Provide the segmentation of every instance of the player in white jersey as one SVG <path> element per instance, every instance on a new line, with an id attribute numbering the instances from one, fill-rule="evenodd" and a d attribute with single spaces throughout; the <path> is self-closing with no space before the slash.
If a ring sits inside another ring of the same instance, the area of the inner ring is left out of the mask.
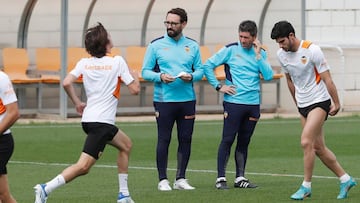
<path id="1" fill-rule="evenodd" d="M 297 106 L 301 108 L 309 106 L 312 104 L 321 102 L 330 99 L 330 96 L 327 90 L 327 88 L 323 80 L 320 79 L 320 74 L 325 72 L 329 70 L 329 67 L 319 46 L 312 44 L 308 41 L 302 40 L 296 52 L 287 51 L 287 52 L 282 49 L 278 49 L 278 58 L 283 68 L 283 72 L 287 75 L 288 73 L 293 78 L 292 82 L 296 88 L 295 101 L 297 101 Z M 336 104 L 338 108 L 341 105 Z"/>
<path id="2" fill-rule="evenodd" d="M 87 174 L 91 168 L 102 154 L 107 143 L 120 150 L 117 159 L 119 186 L 117 203 L 130 203 L 134 202 L 130 196 L 127 183 L 128 175 L 128 164 L 130 152 L 132 145 L 130 138 L 123 132 L 115 126 L 115 120 L 118 101 L 120 94 L 120 82 L 123 81 L 128 88 L 131 94 L 139 94 L 140 88 L 138 74 L 130 70 L 124 60 L 121 56 L 110 56 L 110 52 L 113 45 L 110 36 L 104 27 L 99 23 L 99 24 L 87 30 L 85 38 L 85 45 L 87 52 L 92 56 L 89 58 L 84 58 L 79 61 L 76 66 L 66 77 L 63 82 L 63 86 L 66 92 L 74 104 L 77 112 L 82 116 L 82 127 L 87 136 L 83 150 L 77 163 L 67 168 L 60 174 L 45 184 L 37 184 L 35 187 L 35 203 L 45 203 L 50 193 L 57 188 L 71 181 L 79 176 Z M 81 75 L 87 98 L 87 103 L 84 103 L 76 94 L 73 84 Z"/>
<path id="3" fill-rule="evenodd" d="M 8 76 L 4 72 L 0 71 L 0 202 L 7 203 L 16 203 L 16 201 L 10 192 L 7 175 L 7 168 L 6 166 L 14 150 L 14 142 L 10 127 L 16 122 L 20 115 L 18 107 L 17 98 L 11 82 Z"/>
<path id="4" fill-rule="evenodd" d="M 291 199 L 300 200 L 311 196 L 311 181 L 313 173 L 315 159 L 316 155 L 340 180 L 340 192 L 336 199 L 342 199 L 346 198 L 350 189 L 356 185 L 356 181 L 346 173 L 337 160 L 334 154 L 325 144 L 323 126 L 328 115 L 333 116 L 337 114 L 340 108 L 339 100 L 336 87 L 333 81 L 325 58 L 319 46 L 315 45 L 308 41 L 298 39 L 295 35 L 295 31 L 292 25 L 286 21 L 280 21 L 274 25 L 271 34 L 271 38 L 275 40 L 279 44 L 280 49 L 277 53 L 278 59 L 286 76 L 288 87 L 301 115 L 301 121 L 303 129 L 301 135 L 301 144 L 304 156 L 304 180 L 298 191 L 291 195 Z"/>

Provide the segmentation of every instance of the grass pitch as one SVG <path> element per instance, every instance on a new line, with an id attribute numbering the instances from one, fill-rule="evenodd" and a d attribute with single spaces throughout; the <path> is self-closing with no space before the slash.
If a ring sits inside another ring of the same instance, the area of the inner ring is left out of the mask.
<path id="1" fill-rule="evenodd" d="M 250 145 L 246 174 L 251 181 L 260 186 L 256 189 L 236 189 L 232 187 L 235 172 L 233 148 L 227 169 L 227 178 L 231 189 L 224 191 L 215 190 L 217 148 L 221 138 L 222 121 L 196 121 L 193 139 L 192 152 L 188 168 L 187 177 L 196 190 L 190 191 L 179 191 L 161 192 L 157 190 L 158 180 L 155 159 L 155 150 L 157 139 L 155 122 L 127 123 L 116 124 L 131 137 L 133 142 L 133 149 L 130 160 L 129 177 L 129 187 L 131 195 L 137 203 L 167 202 L 176 203 L 203 203 L 256 202 L 263 203 L 294 202 L 288 197 L 298 189 L 302 181 L 302 152 L 300 146 L 300 136 L 301 128 L 299 119 L 289 119 L 277 118 L 259 121 Z M 12 129 L 15 140 L 15 152 L 8 166 L 11 191 L 19 203 L 28 203 L 34 201 L 34 192 L 32 188 L 35 184 L 45 182 L 57 175 L 67 166 L 76 162 L 81 152 L 85 136 L 79 123 L 67 124 L 57 124 L 44 123 L 40 124 L 16 124 Z M 116 160 L 116 150 L 108 145 L 103 155 L 88 175 L 79 178 L 53 192 L 48 199 L 48 203 L 107 203 L 116 202 L 118 187 Z M 360 181 L 359 146 L 360 142 L 359 129 L 360 118 L 356 116 L 340 118 L 329 118 L 325 125 L 325 130 L 327 145 L 336 155 L 345 170 L 359 182 Z M 317 159 L 315 167 L 312 188 L 313 196 L 305 201 L 320 202 L 339 202 L 336 198 L 339 187 L 338 179 Z M 174 132 L 170 148 L 168 178 L 172 182 L 175 177 L 177 140 L 176 133 Z M 348 199 L 341 202 L 360 202 L 359 185 L 352 189 Z"/>

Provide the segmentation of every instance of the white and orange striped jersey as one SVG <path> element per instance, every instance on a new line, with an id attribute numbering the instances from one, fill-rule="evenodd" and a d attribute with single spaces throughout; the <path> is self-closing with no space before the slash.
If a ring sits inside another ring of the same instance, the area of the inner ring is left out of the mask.
<path id="1" fill-rule="evenodd" d="M 6 109 L 5 105 L 12 103 L 17 101 L 17 98 L 11 82 L 8 76 L 2 71 L 0 71 L 0 122 L 2 121 L 5 116 L 6 112 Z M 4 133 L 3 131 L 4 134 L 9 133 L 10 133 L 10 129 L 7 129 Z"/>
<path id="2" fill-rule="evenodd" d="M 130 73 L 127 64 L 121 56 L 117 56 L 113 57 L 109 56 L 105 56 L 101 58 L 94 57 L 81 59 L 70 73 L 76 77 L 82 76 L 83 84 L 85 89 L 87 100 L 87 104 L 82 116 L 82 122 L 99 122 L 113 124 L 115 123 L 115 119 L 118 101 L 120 94 L 120 82 L 122 81 L 127 85 L 131 83 L 134 79 Z"/>
<path id="3" fill-rule="evenodd" d="M 327 90 L 325 83 L 321 79 L 319 74 L 326 71 L 330 69 L 324 56 L 324 55 L 319 46 L 313 44 L 309 41 L 302 40 L 298 49 L 296 52 L 289 52 L 279 49 L 277 53 L 278 59 L 282 67 L 284 73 L 288 73 L 290 76 L 295 87 L 295 98 L 297 102 L 297 106 L 301 108 L 306 107 L 312 104 L 321 102 L 327 100 L 331 98 Z"/>

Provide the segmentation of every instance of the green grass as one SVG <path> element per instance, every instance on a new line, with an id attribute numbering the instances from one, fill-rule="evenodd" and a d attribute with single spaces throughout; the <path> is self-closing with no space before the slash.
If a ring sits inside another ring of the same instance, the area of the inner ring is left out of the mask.
<path id="1" fill-rule="evenodd" d="M 222 128 L 222 121 L 197 121 L 193 138 L 192 152 L 187 175 L 189 182 L 197 188 L 193 191 L 182 191 L 160 192 L 156 188 L 158 181 L 155 160 L 156 132 L 156 126 L 155 122 L 129 123 L 118 123 L 119 127 L 125 131 L 132 139 L 134 145 L 130 160 L 129 179 L 129 186 L 132 197 L 137 203 L 168 202 L 174 203 L 243 202 L 293 202 L 288 198 L 299 186 L 302 180 L 302 153 L 299 143 L 301 129 L 299 119 L 290 119 L 277 118 L 266 120 L 260 120 L 257 127 L 250 145 L 246 176 L 261 187 L 254 189 L 234 189 L 219 191 L 215 189 L 217 148 L 220 141 Z M 48 123 L 38 124 L 16 124 L 12 129 L 15 139 L 15 152 L 8 166 L 11 191 L 19 203 L 33 202 L 34 198 L 32 188 L 35 184 L 47 181 L 57 175 L 68 165 L 77 161 L 85 138 L 79 123 L 69 124 L 52 124 Z M 115 202 L 118 189 L 117 170 L 115 166 L 116 156 L 116 150 L 109 145 L 101 158 L 88 175 L 79 178 L 52 193 L 48 201 L 52 203 L 106 203 Z M 325 126 L 327 145 L 333 151 L 344 168 L 359 181 L 360 174 L 359 153 L 360 155 L 359 117 L 329 118 Z M 317 160 L 314 173 L 312 202 L 337 202 L 336 197 L 338 193 L 338 181 L 330 171 Z M 170 149 L 168 175 L 171 183 L 175 177 L 177 140 L 174 132 Z M 360 202 L 359 185 L 350 191 L 350 197 L 342 202 Z M 233 152 L 227 167 L 227 177 L 231 186 L 234 176 Z"/>

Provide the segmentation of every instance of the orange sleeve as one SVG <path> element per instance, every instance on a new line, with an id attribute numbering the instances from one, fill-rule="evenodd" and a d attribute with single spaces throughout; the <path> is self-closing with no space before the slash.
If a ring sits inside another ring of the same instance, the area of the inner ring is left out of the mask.
<path id="1" fill-rule="evenodd" d="M 0 114 L 3 114 L 6 110 L 6 108 L 3 104 L 1 98 L 0 101 Z"/>
<path id="2" fill-rule="evenodd" d="M 313 43 L 311 41 L 305 40 L 304 39 L 302 46 L 302 48 L 309 48 L 309 46 Z"/>
<path id="3" fill-rule="evenodd" d="M 122 78 L 118 77 L 118 80 L 116 88 L 113 93 L 113 96 L 117 98 L 118 100 L 120 97 L 120 93 L 121 83 L 121 79 Z"/>

